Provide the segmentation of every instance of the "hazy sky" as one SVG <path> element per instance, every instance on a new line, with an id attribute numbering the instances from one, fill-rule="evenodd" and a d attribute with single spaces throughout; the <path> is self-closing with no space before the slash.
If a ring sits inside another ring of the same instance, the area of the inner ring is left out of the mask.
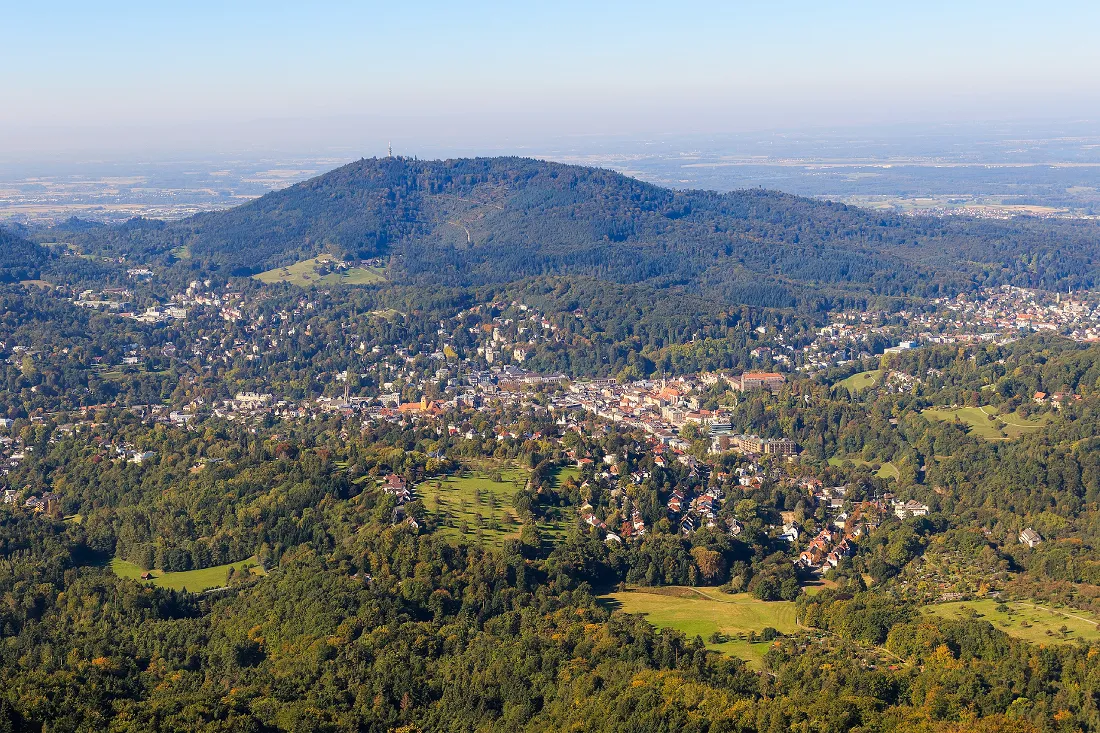
<path id="1" fill-rule="evenodd" d="M 870 123 L 1015 119 L 1091 119 L 1100 117 L 1100 2 L 853 2 L 849 1 L 695 2 L 353 2 L 65 2 L 0 0 L 5 33 L 0 48 L 0 153 L 250 145 L 299 147 L 449 140 L 474 145 L 503 140 L 534 141 L 549 135 L 692 133 Z"/>

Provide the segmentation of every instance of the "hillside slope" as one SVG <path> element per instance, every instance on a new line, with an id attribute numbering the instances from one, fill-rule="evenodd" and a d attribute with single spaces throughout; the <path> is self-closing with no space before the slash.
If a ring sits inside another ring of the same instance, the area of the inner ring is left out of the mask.
<path id="1" fill-rule="evenodd" d="M 433 161 L 391 158 L 361 160 L 228 211 L 205 213 L 173 224 L 139 219 L 122 226 L 74 233 L 73 237 L 87 247 L 148 259 L 186 252 L 192 265 L 247 275 L 328 252 L 349 257 L 389 256 L 392 278 L 409 282 L 460 284 L 503 282 L 536 275 L 582 274 L 619 282 L 685 286 L 731 302 L 786 306 L 807 293 L 925 295 L 1001 282 L 1048 287 L 1090 287 L 1099 280 L 1100 228 L 1095 223 L 1007 222 L 902 218 L 769 191 L 749 190 L 723 194 L 701 191 L 678 192 L 648 184 L 609 171 L 517 158 L 497 158 Z"/>
<path id="2" fill-rule="evenodd" d="M 42 268 L 50 258 L 49 252 L 45 247 L 27 240 L 6 229 L 0 228 L 0 282 L 15 282 L 36 279 L 40 276 Z"/>

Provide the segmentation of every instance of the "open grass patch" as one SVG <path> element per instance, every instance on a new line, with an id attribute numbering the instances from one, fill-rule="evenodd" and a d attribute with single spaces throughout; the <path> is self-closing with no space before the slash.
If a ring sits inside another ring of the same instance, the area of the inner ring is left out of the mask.
<path id="1" fill-rule="evenodd" d="M 550 482 L 553 488 L 557 488 L 571 478 L 576 482 L 580 480 L 580 469 L 575 466 L 566 466 L 555 469 L 552 475 Z"/>
<path id="2" fill-rule="evenodd" d="M 382 270 L 378 268 L 351 267 L 345 270 L 333 272 L 325 272 L 328 264 L 334 260 L 330 255 L 322 255 L 315 258 L 308 259 L 285 267 L 276 268 L 258 274 L 253 277 L 267 284 L 284 282 L 304 287 L 312 285 L 368 285 L 387 281 Z"/>
<path id="3" fill-rule="evenodd" d="M 1089 642 L 1100 642 L 1100 618 L 1090 613 L 1070 608 L 1057 608 L 1021 601 L 1002 601 L 995 599 L 974 600 L 936 604 L 925 607 L 924 612 L 931 617 L 953 619 L 978 619 L 987 621 L 1011 636 L 1033 643 L 1073 643 L 1079 639 Z"/>
<path id="4" fill-rule="evenodd" d="M 255 556 L 242 561 L 197 570 L 177 572 L 167 572 L 157 569 L 148 571 L 152 577 L 147 582 L 160 587 L 176 590 L 187 590 L 193 592 L 199 592 L 213 588 L 219 588 L 227 585 L 228 570 L 232 567 L 239 573 L 246 564 L 252 565 L 249 572 L 260 577 L 265 574 Z M 110 567 L 114 573 L 120 577 L 140 580 L 145 571 L 138 565 L 120 558 L 113 558 L 110 563 Z"/>
<path id="5" fill-rule="evenodd" d="M 1000 414 L 996 407 L 988 407 L 934 408 L 927 408 L 920 413 L 928 419 L 949 422 L 953 422 L 957 419 L 966 425 L 968 433 L 987 440 L 1009 440 L 1040 430 L 1049 419 L 1045 416 L 1038 418 L 1025 418 L 1017 413 Z"/>
<path id="6" fill-rule="evenodd" d="M 876 464 L 862 459 L 856 456 L 842 456 L 838 455 L 833 457 L 828 460 L 829 465 L 836 466 L 842 466 L 845 462 L 850 461 L 857 466 L 872 466 Z M 896 480 L 900 477 L 900 473 L 896 465 L 891 462 L 879 464 L 879 468 L 875 471 L 875 475 L 880 478 L 892 478 Z"/>
<path id="7" fill-rule="evenodd" d="M 750 642 L 747 637 L 751 633 L 759 634 L 768 626 L 783 634 L 795 634 L 799 629 L 795 619 L 795 603 L 786 601 L 768 602 L 762 601 L 747 593 L 727 594 L 713 588 L 691 588 L 674 586 L 665 588 L 642 588 L 601 596 L 601 602 L 627 613 L 643 615 L 649 623 L 658 628 L 673 628 L 686 634 L 689 638 L 697 635 L 703 638 L 708 647 L 744 659 L 755 667 L 759 667 L 763 656 L 770 647 L 770 642 Z M 709 641 L 716 632 L 726 638 L 720 642 Z"/>
<path id="8" fill-rule="evenodd" d="M 841 381 L 836 383 L 836 386 L 845 388 L 851 393 L 856 393 L 879 384 L 883 376 L 883 369 L 877 369 L 862 372 L 852 375 Z"/>

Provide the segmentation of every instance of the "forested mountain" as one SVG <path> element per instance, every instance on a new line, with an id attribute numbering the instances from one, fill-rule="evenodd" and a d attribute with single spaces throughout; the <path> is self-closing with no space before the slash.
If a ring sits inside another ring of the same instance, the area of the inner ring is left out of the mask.
<path id="1" fill-rule="evenodd" d="M 787 307 L 809 298 L 849 294 L 922 295 L 999 283 L 1058 288 L 1088 288 L 1100 281 L 1100 228 L 1093 222 L 943 220 L 889 216 L 843 205 L 759 190 L 724 193 L 667 190 L 608 171 L 519 158 L 492 158 L 439 161 L 388 158 L 359 161 L 228 211 L 205 213 L 174 223 L 138 219 L 116 228 L 66 227 L 66 237 L 95 253 L 125 254 L 138 261 L 177 261 L 187 268 L 247 275 L 326 252 L 349 257 L 388 257 L 391 278 L 412 283 L 463 285 L 506 282 L 534 275 L 581 274 L 618 282 L 684 286 L 731 303 Z"/>
<path id="2" fill-rule="evenodd" d="M 17 282 L 21 280 L 36 279 L 39 275 L 42 267 L 49 258 L 49 252 L 42 246 L 27 240 L 7 230 L 0 228 L 0 282 Z"/>

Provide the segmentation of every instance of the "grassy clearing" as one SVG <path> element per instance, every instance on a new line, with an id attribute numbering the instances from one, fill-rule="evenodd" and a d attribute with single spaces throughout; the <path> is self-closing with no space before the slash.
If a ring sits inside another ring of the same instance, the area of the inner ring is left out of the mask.
<path id="1" fill-rule="evenodd" d="M 265 574 L 258 564 L 257 558 L 252 557 L 240 562 L 183 572 L 167 572 L 157 569 L 149 571 L 153 577 L 149 582 L 156 586 L 176 590 L 185 590 L 199 592 L 213 588 L 219 588 L 226 585 L 228 569 L 232 567 L 239 572 L 246 563 L 255 564 L 251 569 L 252 574 L 260 576 Z M 138 565 L 119 558 L 113 558 L 110 563 L 111 570 L 120 577 L 139 580 L 144 572 Z"/>
<path id="2" fill-rule="evenodd" d="M 571 477 L 575 482 L 580 480 L 580 469 L 575 466 L 568 466 L 566 467 L 561 467 L 555 470 L 551 482 L 552 486 L 556 489 L 563 483 Z"/>
<path id="3" fill-rule="evenodd" d="M 883 374 L 883 369 L 876 369 L 855 374 L 837 383 L 836 386 L 845 388 L 852 393 L 856 393 L 871 387 L 875 386 L 881 381 Z"/>
<path id="4" fill-rule="evenodd" d="M 315 258 L 308 259 L 286 267 L 277 268 L 255 275 L 255 279 L 268 284 L 285 282 L 303 287 L 316 284 L 334 285 L 338 284 L 355 285 L 364 285 L 385 282 L 386 279 L 381 269 L 353 267 L 341 272 L 322 274 L 320 269 L 326 263 L 334 259 L 326 254 Z"/>
<path id="5" fill-rule="evenodd" d="M 896 465 L 891 462 L 885 462 L 876 470 L 875 475 L 880 478 L 890 478 L 897 479 L 900 477 L 900 473 Z M 838 455 L 829 459 L 828 463 L 833 466 L 840 466 L 847 461 L 849 461 L 858 466 L 872 466 L 874 463 L 855 457 L 842 456 Z"/>
<path id="6" fill-rule="evenodd" d="M 997 607 L 1002 603 L 994 598 L 981 600 L 945 603 L 927 606 L 924 610 L 930 616 L 938 618 L 959 619 L 978 617 L 991 623 L 997 628 L 1014 637 L 1034 643 L 1072 643 L 1079 639 L 1091 642 L 1100 642 L 1100 618 L 1087 612 L 1074 609 L 1061 609 L 1024 602 L 1004 601 L 1009 611 L 998 611 Z"/>
<path id="7" fill-rule="evenodd" d="M 769 602 L 761 601 L 746 593 L 728 594 L 712 588 L 666 587 L 613 593 L 600 597 L 604 603 L 628 613 L 644 615 L 647 621 L 658 628 L 673 628 L 683 632 L 690 638 L 698 635 L 706 641 L 715 632 L 731 637 L 761 631 L 766 627 L 771 627 L 784 634 L 796 633 L 799 629 L 795 619 L 795 604 L 791 602 Z M 765 642 L 751 643 L 746 639 L 734 638 L 722 643 L 707 643 L 707 647 L 744 659 L 757 668 L 771 644 Z"/>
<path id="8" fill-rule="evenodd" d="M 921 415 L 933 420 L 952 422 L 957 418 L 969 427 L 968 433 L 987 440 L 1000 440 L 1013 439 L 1040 429 L 1047 423 L 1046 415 L 1036 419 L 1025 418 L 1016 413 L 1000 414 L 996 407 L 973 407 L 953 408 L 946 407 L 942 408 L 929 408 L 922 411 Z M 1004 423 L 1003 435 L 998 427 L 999 423 Z M 996 416 L 998 420 L 991 420 L 990 415 Z"/>
<path id="9" fill-rule="evenodd" d="M 526 471 L 512 467 L 498 470 L 478 470 L 442 479 L 432 479 L 418 485 L 415 490 L 427 509 L 441 516 L 439 534 L 456 539 L 463 537 L 483 545 L 501 547 L 505 538 L 518 536 L 521 528 L 519 516 L 513 507 L 513 496 L 527 483 Z M 567 526 L 563 513 L 547 522 L 540 522 L 537 527 L 545 539 L 552 540 L 564 534 Z"/>
<path id="10" fill-rule="evenodd" d="M 876 472 L 876 476 L 880 478 L 892 478 L 896 480 L 900 479 L 900 472 L 896 465 L 891 462 L 886 463 L 881 465 L 879 469 Z"/>

